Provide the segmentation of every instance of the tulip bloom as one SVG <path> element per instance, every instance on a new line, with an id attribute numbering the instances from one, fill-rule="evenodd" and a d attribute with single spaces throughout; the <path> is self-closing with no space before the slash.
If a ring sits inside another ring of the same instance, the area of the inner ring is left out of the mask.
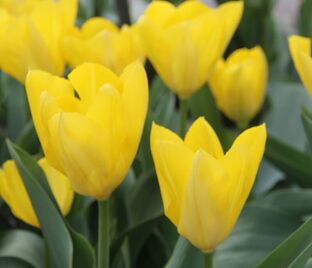
<path id="1" fill-rule="evenodd" d="M 143 62 L 144 60 L 143 49 L 141 44 L 136 26 L 130 26 L 124 25 L 120 30 L 111 22 L 103 18 L 92 18 L 86 21 L 80 30 L 77 28 L 73 30 L 71 34 L 66 37 L 64 41 L 64 52 L 66 59 L 72 68 L 76 67 L 80 64 L 86 62 L 90 62 L 102 64 L 110 69 L 114 72 L 120 74 L 125 67 L 132 62 L 139 59 Z"/>
<path id="2" fill-rule="evenodd" d="M 290 36 L 288 42 L 289 40 L 289 47 L 291 55 L 295 65 L 295 67 L 301 79 L 309 94 L 312 96 L 312 74 L 311 76 L 312 71 L 311 40 L 312 39 L 304 37 L 298 36 Z"/>
<path id="3" fill-rule="evenodd" d="M 174 133 L 163 127 L 153 124 L 151 134 L 151 148 L 162 197 L 165 214 L 177 227 L 180 234 L 185 237 L 194 245 L 205 252 L 211 251 L 227 237 L 234 225 L 251 190 L 264 150 L 266 138 L 266 129 L 264 125 L 248 129 L 239 135 L 228 152 L 224 154 L 220 143 L 214 131 L 202 116 L 194 122 L 183 140 Z"/>
<path id="4" fill-rule="evenodd" d="M 107 199 L 111 192 L 119 185 L 126 174 L 136 154 L 142 132 L 147 110 L 148 100 L 148 85 L 145 70 L 141 63 L 137 61 L 127 66 L 119 77 L 104 66 L 90 63 L 85 63 L 79 66 L 70 73 L 67 80 L 42 71 L 30 71 L 26 80 L 26 89 L 33 119 L 43 150 L 48 161 L 68 177 L 75 191 L 83 195 L 92 196 L 99 200 Z"/>
<path id="5" fill-rule="evenodd" d="M 227 117 L 234 121 L 239 125 L 246 126 L 249 122 L 259 111 L 262 106 L 264 99 L 266 90 L 268 75 L 268 64 L 263 50 L 259 47 L 257 47 L 250 49 L 238 49 L 231 54 L 226 61 L 221 58 L 213 71 L 209 80 L 212 92 L 219 108 Z"/>
<path id="6" fill-rule="evenodd" d="M 3 168 L 0 172 L 0 192 L 3 199 L 10 207 L 12 212 L 15 216 L 28 224 L 36 227 L 40 227 L 38 220 L 21 177 L 18 172 L 15 162 L 12 160 L 8 160 L 3 164 Z M 49 184 L 61 211 L 64 216 L 70 211 L 74 195 L 74 194 L 69 181 L 63 174 L 48 164 L 45 158 L 43 158 L 37 162 L 41 167 L 46 175 Z"/>
<path id="7" fill-rule="evenodd" d="M 57 75 L 62 75 L 64 70 L 65 63 L 61 47 L 65 34 L 74 23 L 77 9 L 77 0 L 62 0 L 58 1 L 50 0 L 43 0 L 39 1 L 22 1 L 23 4 L 16 3 L 12 0 L 11 4 L 0 3 L 0 65 L 3 71 L 9 74 L 22 83 L 24 83 L 27 73 L 29 69 L 41 69 Z"/>
<path id="8" fill-rule="evenodd" d="M 153 1 L 149 6 L 144 14 L 141 18 L 138 24 L 140 31 L 142 42 L 147 56 L 160 76 L 170 89 L 179 95 L 180 98 L 184 99 L 189 97 L 205 83 L 211 70 L 216 62 L 222 55 L 240 21 L 243 9 L 243 2 L 240 1 L 230 2 L 220 5 L 218 9 L 213 9 L 198 1 L 187 1 L 175 8 L 171 3 L 164 1 Z"/>

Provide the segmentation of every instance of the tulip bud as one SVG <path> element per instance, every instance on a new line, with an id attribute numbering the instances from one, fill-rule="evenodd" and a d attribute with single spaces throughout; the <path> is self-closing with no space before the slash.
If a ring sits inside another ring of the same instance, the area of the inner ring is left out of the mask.
<path id="1" fill-rule="evenodd" d="M 118 76 L 105 67 L 97 64 L 85 63 L 79 66 L 70 73 L 67 80 L 42 71 L 30 71 L 26 80 L 26 89 L 33 119 L 44 153 L 49 163 L 64 173 L 70 180 L 74 191 L 83 195 L 92 196 L 99 200 L 107 199 L 111 193 L 122 181 L 126 175 L 134 159 L 140 140 L 146 115 L 148 102 L 148 86 L 146 74 L 141 62 L 137 61 L 126 67 L 120 76 Z"/>
<path id="2" fill-rule="evenodd" d="M 66 60 L 67 60 L 73 69 L 82 63 L 87 62 L 99 63 L 109 68 L 116 73 L 120 74 L 125 67 L 132 62 L 138 59 L 144 61 L 143 49 L 139 37 L 137 27 L 124 25 L 120 30 L 111 22 L 103 18 L 92 18 L 86 21 L 80 30 L 77 28 L 73 30 L 71 34 L 67 35 L 64 41 L 64 52 Z"/>
<path id="3" fill-rule="evenodd" d="M 264 125 L 248 129 L 239 135 L 228 152 L 224 154 L 220 143 L 214 131 L 202 116 L 194 122 L 183 140 L 174 133 L 163 127 L 153 124 L 151 134 L 151 148 L 162 197 L 165 214 L 177 228 L 179 233 L 204 252 L 212 251 L 228 236 L 236 222 L 253 185 L 260 162 L 263 156 L 266 138 L 266 129 Z"/>
<path id="4" fill-rule="evenodd" d="M 61 0 L 59 1 L 48 0 L 44 1 L 21 1 L 25 4 L 13 4 L 8 5 L 0 6 L 8 9 L 0 9 L 0 55 L 1 53 L 0 64 L 2 70 L 21 82 L 24 83 L 28 70 L 33 69 L 41 69 L 57 75 L 63 75 L 65 64 L 61 47 L 62 42 L 66 32 L 74 23 L 78 3 L 77 0 Z"/>
<path id="5" fill-rule="evenodd" d="M 266 90 L 268 75 L 268 66 L 264 52 L 259 46 L 252 49 L 238 49 L 231 54 L 226 61 L 221 59 L 217 64 L 209 80 L 210 86 L 218 107 L 226 116 L 237 123 L 237 125 L 244 127 L 244 126 L 248 125 L 249 121 L 257 114 L 262 106 L 264 99 Z"/>
<path id="6" fill-rule="evenodd" d="M 153 1 L 149 6 L 144 14 L 140 19 L 138 25 L 140 30 L 141 38 L 147 56 L 162 79 L 172 91 L 178 94 L 180 98 L 184 99 L 189 97 L 204 84 L 207 79 L 209 74 L 217 60 L 221 57 L 234 32 L 237 27 L 241 17 L 243 9 L 243 1 L 229 2 L 221 5 L 216 9 L 211 8 L 199 1 L 187 1 L 175 8 L 171 3 L 163 1 Z"/>
<path id="7" fill-rule="evenodd" d="M 311 52 L 312 54 L 311 48 L 312 44 L 311 43 L 311 39 L 309 38 L 298 36 L 292 36 L 288 38 L 290 52 L 295 65 L 295 67 L 305 87 L 310 95 L 311 97 L 312 95 L 312 78 L 311 74 L 312 70 L 312 59 Z"/>
<path id="8" fill-rule="evenodd" d="M 0 188 L 1 196 L 11 209 L 12 212 L 16 217 L 29 224 L 36 227 L 40 227 L 38 220 L 21 177 L 18 172 L 15 162 L 12 160 L 8 160 L 3 164 L 3 168 L 0 172 Z M 74 195 L 74 194 L 69 181 L 64 175 L 48 164 L 45 158 L 43 158 L 37 162 L 41 167 L 46 175 L 49 184 L 61 211 L 64 216 L 70 211 Z"/>

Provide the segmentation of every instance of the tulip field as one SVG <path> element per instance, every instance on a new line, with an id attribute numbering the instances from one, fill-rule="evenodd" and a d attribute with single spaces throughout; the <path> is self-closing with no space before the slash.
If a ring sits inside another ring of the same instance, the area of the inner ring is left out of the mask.
<path id="1" fill-rule="evenodd" d="M 83 0 L 0 0 L 0 268 L 285 268 L 312 268 L 312 0 Z"/>

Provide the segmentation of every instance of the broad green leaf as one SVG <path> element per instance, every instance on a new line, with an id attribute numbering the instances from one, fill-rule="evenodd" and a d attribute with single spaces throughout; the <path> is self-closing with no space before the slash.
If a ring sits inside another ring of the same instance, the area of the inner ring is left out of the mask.
<path id="1" fill-rule="evenodd" d="M 53 195 L 48 185 L 47 181 L 43 172 L 34 159 L 24 151 L 9 141 L 7 141 L 8 148 L 13 159 L 14 159 L 25 186 L 30 197 L 31 202 L 35 211 L 41 226 L 41 229 L 47 242 L 52 262 L 55 267 L 64 268 L 71 268 L 73 261 L 73 245 L 70 234 L 66 226 L 54 199 Z"/>
<path id="2" fill-rule="evenodd" d="M 2 74 L 2 87 L 5 93 L 6 98 L 7 114 L 7 133 L 9 138 L 15 141 L 18 138 L 19 134 L 22 130 L 27 122 L 29 116 L 29 112 L 27 103 L 25 90 L 21 84 L 11 77 L 5 74 Z"/>
<path id="3" fill-rule="evenodd" d="M 297 217 L 286 213 L 274 207 L 263 206 L 259 204 L 248 204 L 245 207 L 238 221 L 227 240 L 217 248 L 214 258 L 216 268 L 230 267 L 233 268 L 254 268 L 261 260 L 287 237 L 300 226 L 301 222 Z"/>
<path id="4" fill-rule="evenodd" d="M 300 10 L 300 15 L 298 16 L 299 22 L 299 28 L 300 34 L 307 37 L 311 37 L 312 35 L 312 19 L 311 15 L 312 5 L 312 0 L 302 0 Z"/>
<path id="5" fill-rule="evenodd" d="M 302 121 L 305 131 L 307 137 L 309 141 L 311 147 L 312 149 L 312 114 L 308 112 L 308 110 L 307 109 L 303 109 L 301 116 Z"/>
<path id="6" fill-rule="evenodd" d="M 33 266 L 32 266 L 26 262 L 19 259 L 12 258 L 6 257 L 4 258 L 0 258 L 0 267 L 8 268 L 6 267 L 13 268 L 33 268 Z"/>
<path id="7" fill-rule="evenodd" d="M 12 230 L 10 231 L 5 231 L 0 233 L 0 267 L 4 267 L 6 266 L 1 266 L 1 261 L 5 262 L 7 258 L 20 260 L 27 263 L 29 265 L 34 268 L 41 268 L 45 266 L 45 250 L 43 240 L 37 235 L 28 231 L 20 230 Z M 10 265 L 6 267 L 14 267 Z"/>
<path id="8" fill-rule="evenodd" d="M 312 254 L 312 217 L 293 233 L 271 253 L 256 267 L 261 268 L 283 268 L 287 267 L 292 268 L 301 268 L 305 265 Z"/>
<path id="9" fill-rule="evenodd" d="M 265 152 L 265 156 L 276 166 L 283 171 L 292 179 L 301 186 L 306 187 L 312 187 L 312 168 L 311 170 L 312 157 L 291 147 L 284 143 L 270 136 L 267 138 L 267 143 Z"/>
<path id="10" fill-rule="evenodd" d="M 302 107 L 312 107 L 312 100 L 301 83 L 272 81 L 268 86 L 268 95 L 270 106 L 265 116 L 265 122 L 267 126 L 268 133 L 273 137 L 297 150 L 304 151 L 306 150 L 307 139 L 304 130 L 301 120 L 301 113 Z"/>
<path id="11" fill-rule="evenodd" d="M 177 242 L 172 255 L 165 267 L 168 268 L 177 268 L 198 267 L 204 267 L 204 261 L 203 254 L 197 249 L 194 246 L 193 247 L 189 241 L 182 237 L 180 237 Z"/>

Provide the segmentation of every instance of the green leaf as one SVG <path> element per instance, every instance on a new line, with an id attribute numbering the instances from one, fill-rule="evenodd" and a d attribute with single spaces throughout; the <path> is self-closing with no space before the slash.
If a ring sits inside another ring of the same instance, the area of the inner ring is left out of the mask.
<path id="1" fill-rule="evenodd" d="M 173 253 L 166 266 L 164 267 L 169 268 L 177 268 L 198 267 L 204 267 L 204 263 L 203 254 L 197 249 L 193 246 L 192 246 L 190 242 L 184 238 L 180 237 L 177 242 Z"/>
<path id="2" fill-rule="evenodd" d="M 59 211 L 52 193 L 48 185 L 45 175 L 34 159 L 24 151 L 9 141 L 6 142 L 10 153 L 15 162 L 31 200 L 32 205 L 35 211 L 41 226 L 41 229 L 45 238 L 46 239 L 53 265 L 60 268 L 71 268 L 73 261 L 73 245 L 70 234 Z"/>
<path id="3" fill-rule="evenodd" d="M 301 35 L 305 36 L 310 38 L 312 35 L 312 19 L 311 15 L 312 5 L 312 0 L 302 0 L 301 6 L 300 9 L 300 15 L 298 16 L 299 22 L 299 30 Z"/>
<path id="4" fill-rule="evenodd" d="M 273 137 L 286 144 L 300 151 L 305 151 L 307 143 L 306 137 L 302 123 L 300 119 L 302 107 L 312 107 L 312 100 L 305 89 L 302 84 L 299 83 L 274 81 L 269 83 L 268 88 L 268 95 L 270 107 L 265 116 L 265 122 L 267 126 L 268 133 Z"/>
<path id="5" fill-rule="evenodd" d="M 214 256 L 215 267 L 248 268 L 255 267 L 257 263 L 277 246 L 294 231 L 300 226 L 301 222 L 296 216 L 286 213 L 272 205 L 270 206 L 264 206 L 260 203 L 253 203 L 245 206 L 245 207 L 239 219 L 231 233 L 224 243 L 218 247 Z"/>
<path id="6" fill-rule="evenodd" d="M 309 219 L 289 237 L 282 243 L 271 253 L 256 267 L 260 268 L 283 268 L 287 267 L 292 268 L 301 268 L 305 265 L 312 254 L 312 218 Z"/>
<path id="7" fill-rule="evenodd" d="M 25 91 L 22 85 L 17 81 L 11 77 L 5 74 L 2 74 L 2 86 L 5 91 L 7 110 L 7 132 L 9 139 L 16 140 L 27 122 L 29 115 L 28 106 L 27 104 Z"/>
<path id="8" fill-rule="evenodd" d="M 309 141 L 311 147 L 312 149 L 312 115 L 307 109 L 303 109 L 301 116 L 302 121 L 305 131 L 307 137 Z"/>
<path id="9" fill-rule="evenodd" d="M 17 259 L 27 263 L 34 268 L 40 268 L 45 267 L 45 250 L 43 240 L 37 235 L 28 231 L 20 230 L 11 230 L 11 231 L 0 232 L 0 265 L 3 259 Z M 13 267 L 12 265 L 8 266 L 0 266 L 3 267 Z"/>
<path id="10" fill-rule="evenodd" d="M 304 187 L 312 187 L 312 168 L 311 170 L 312 157 L 291 147 L 280 141 L 270 136 L 269 136 L 267 140 L 265 155 L 273 164 L 283 171 L 297 183 Z"/>

